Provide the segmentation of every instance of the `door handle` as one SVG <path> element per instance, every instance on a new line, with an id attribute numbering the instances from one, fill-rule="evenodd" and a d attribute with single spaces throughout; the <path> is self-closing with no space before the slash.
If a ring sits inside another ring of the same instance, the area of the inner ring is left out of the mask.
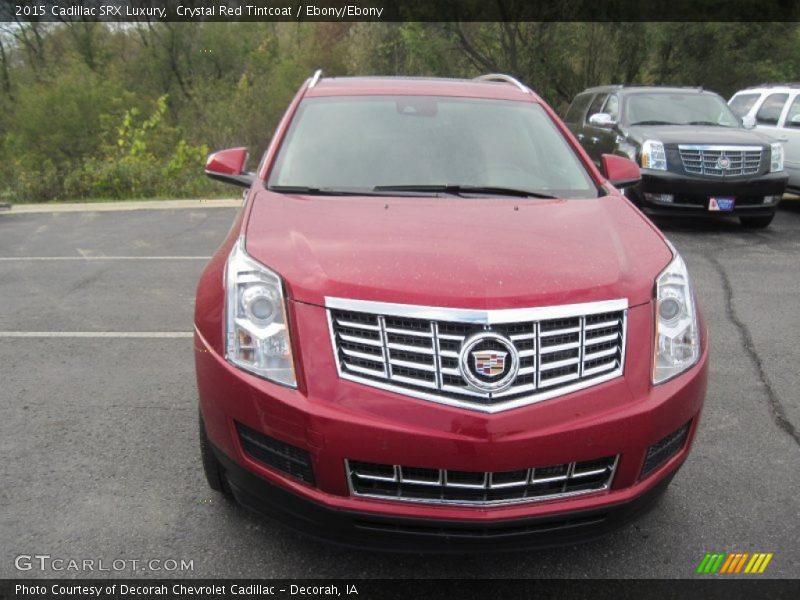
<path id="1" fill-rule="evenodd" d="M 590 139 L 592 143 L 597 143 L 601 140 L 598 137 L 592 136 Z"/>
<path id="2" fill-rule="evenodd" d="M 581 133 L 578 133 L 576 136 L 579 141 L 581 141 L 583 140 L 585 136 Z"/>
<path id="3" fill-rule="evenodd" d="M 788 142 L 788 137 L 780 137 L 779 136 L 778 141 L 783 142 Z"/>

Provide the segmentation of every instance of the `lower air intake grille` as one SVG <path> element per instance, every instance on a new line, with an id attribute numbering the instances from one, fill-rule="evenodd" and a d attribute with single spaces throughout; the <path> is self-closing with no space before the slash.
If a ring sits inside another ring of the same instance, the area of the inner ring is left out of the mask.
<path id="1" fill-rule="evenodd" d="M 605 490 L 610 487 L 618 460 L 618 455 L 595 460 L 500 472 L 478 472 L 412 467 L 352 461 L 345 461 L 352 495 L 403 501 L 435 503 L 476 505 L 521 503 Z"/>
<path id="2" fill-rule="evenodd" d="M 679 451 L 683 446 L 688 433 L 690 423 L 684 424 L 684 426 L 663 438 L 648 448 L 641 474 L 641 478 L 645 476 L 655 469 L 660 466 Z"/>
<path id="3" fill-rule="evenodd" d="M 309 453 L 305 450 L 288 444 L 258 432 L 239 423 L 235 423 L 243 450 L 253 459 L 270 467 L 310 484 L 314 485 L 314 476 Z"/>

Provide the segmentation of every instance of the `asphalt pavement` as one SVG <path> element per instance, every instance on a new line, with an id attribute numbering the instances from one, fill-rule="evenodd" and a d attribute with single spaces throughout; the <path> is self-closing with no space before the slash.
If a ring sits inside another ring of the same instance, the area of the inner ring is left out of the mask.
<path id="1" fill-rule="evenodd" d="M 657 507 L 632 525 L 585 545 L 513 554 L 450 556 L 376 554 L 343 549 L 312 541 L 227 502 L 206 486 L 199 463 L 191 331 L 195 285 L 201 270 L 231 225 L 236 209 L 195 206 L 179 209 L 0 214 L 0 506 L 0 577 L 81 577 L 90 576 L 471 578 L 554 577 L 692 577 L 705 552 L 770 552 L 775 555 L 763 577 L 798 577 L 800 562 L 800 309 L 800 201 L 784 204 L 769 230 L 744 231 L 736 222 L 658 221 L 688 262 L 711 335 L 710 383 L 705 408 L 693 452 Z M 120 571 L 70 571 L 68 560 L 91 560 L 110 568 L 114 561 L 128 561 Z M 18 570 L 30 555 L 49 555 L 61 568 Z M 191 570 L 172 571 L 173 561 L 191 563 Z M 142 567 L 151 558 L 162 563 Z"/>

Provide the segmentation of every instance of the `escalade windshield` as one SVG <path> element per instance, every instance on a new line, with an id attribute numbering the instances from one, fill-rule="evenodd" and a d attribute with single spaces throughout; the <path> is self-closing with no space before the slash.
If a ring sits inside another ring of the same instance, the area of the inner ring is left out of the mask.
<path id="1" fill-rule="evenodd" d="M 268 183 L 269 189 L 336 195 L 343 193 L 410 193 L 428 195 L 446 194 L 583 198 L 598 196 L 598 191 L 586 170 L 547 113 L 538 104 L 506 101 L 428 96 L 356 96 L 305 99 L 300 105 L 281 148 Z"/>
<path id="2" fill-rule="evenodd" d="M 733 127 L 739 127 L 740 123 L 728 106 L 720 97 L 710 94 L 699 94 L 695 92 L 655 92 L 632 94 L 626 97 L 623 114 L 624 121 L 629 125 L 703 125 Z"/>

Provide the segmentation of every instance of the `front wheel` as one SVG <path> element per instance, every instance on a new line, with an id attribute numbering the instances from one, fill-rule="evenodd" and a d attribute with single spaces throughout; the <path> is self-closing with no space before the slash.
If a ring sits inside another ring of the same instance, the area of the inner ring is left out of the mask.
<path id="1" fill-rule="evenodd" d="M 199 431 L 201 458 L 204 472 L 207 481 L 210 488 L 221 493 L 227 497 L 232 497 L 222 466 L 214 454 L 209 442 L 201 413 L 199 413 Z"/>
<path id="2" fill-rule="evenodd" d="M 741 217 L 740 221 L 743 227 L 750 229 L 762 229 L 768 227 L 772 221 L 774 217 L 774 213 L 768 216 L 754 217 Z"/>

